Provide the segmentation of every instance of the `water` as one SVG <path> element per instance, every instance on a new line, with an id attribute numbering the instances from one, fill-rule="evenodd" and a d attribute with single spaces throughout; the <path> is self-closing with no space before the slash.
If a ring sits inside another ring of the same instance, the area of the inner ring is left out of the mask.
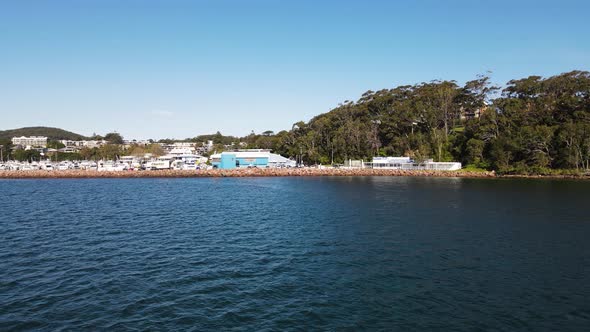
<path id="1" fill-rule="evenodd" d="M 590 182 L 543 180 L 495 180 L 367 177 L 363 178 L 279 178 L 0 180 L 0 330 L 274 330 L 439 330 L 446 331 L 501 330 L 555 330 L 564 331 L 589 330 L 590 317 L 590 217 L 588 213 Z"/>

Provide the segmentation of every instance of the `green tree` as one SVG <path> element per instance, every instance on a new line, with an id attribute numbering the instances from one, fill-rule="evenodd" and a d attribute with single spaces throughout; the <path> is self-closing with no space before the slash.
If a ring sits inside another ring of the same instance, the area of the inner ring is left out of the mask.
<path id="1" fill-rule="evenodd" d="M 64 144 L 58 141 L 52 140 L 51 140 L 47 142 L 47 148 L 58 149 L 64 148 L 65 146 Z"/>
<path id="2" fill-rule="evenodd" d="M 12 144 L 10 139 L 0 139 L 0 157 L 1 155 L 0 162 L 1 162 L 9 160 L 10 156 L 10 152 L 12 149 Z"/>
<path id="3" fill-rule="evenodd" d="M 14 150 L 12 155 L 14 159 L 14 160 L 24 162 L 40 161 L 40 152 L 36 150 L 30 150 L 16 149 L 18 150 Z"/>
<path id="4" fill-rule="evenodd" d="M 472 138 L 467 141 L 466 146 L 466 151 L 465 160 L 467 164 L 472 164 L 479 167 L 484 159 L 483 155 L 485 146 L 485 142 L 476 138 Z"/>
<path id="5" fill-rule="evenodd" d="M 106 144 L 98 148 L 98 155 L 101 159 L 106 160 L 115 160 L 119 158 L 122 154 L 122 150 L 119 145 L 111 144 Z"/>
<path id="6" fill-rule="evenodd" d="M 105 140 L 111 144 L 123 144 L 124 142 L 123 138 L 120 134 L 115 132 L 112 132 L 105 135 L 104 140 Z"/>

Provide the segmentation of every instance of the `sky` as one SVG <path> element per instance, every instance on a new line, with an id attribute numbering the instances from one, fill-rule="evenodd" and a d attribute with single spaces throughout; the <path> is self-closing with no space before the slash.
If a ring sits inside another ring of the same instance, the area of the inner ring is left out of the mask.
<path id="1" fill-rule="evenodd" d="M 186 138 L 216 132 L 239 136 L 271 130 L 290 129 L 293 123 L 327 112 L 346 100 L 356 100 L 366 91 L 442 79 L 463 83 L 489 71 L 493 81 L 501 85 L 512 79 L 536 75 L 547 77 L 569 71 L 590 69 L 590 1 L 452 1 L 413 1 L 201 0 L 54 0 L 50 1 L 0 0 L 0 130 L 31 126 L 58 127 L 85 135 L 100 134 L 115 131 L 130 139 Z"/>

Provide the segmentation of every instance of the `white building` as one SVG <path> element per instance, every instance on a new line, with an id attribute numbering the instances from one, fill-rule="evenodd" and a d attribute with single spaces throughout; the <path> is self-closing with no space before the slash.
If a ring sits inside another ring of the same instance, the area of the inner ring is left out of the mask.
<path id="1" fill-rule="evenodd" d="M 82 141 L 68 140 L 59 140 L 59 143 L 63 144 L 66 147 L 82 147 Z"/>
<path id="2" fill-rule="evenodd" d="M 296 161 L 289 159 L 278 154 L 270 153 L 269 154 L 268 166 L 273 168 L 290 167 L 296 167 L 297 165 Z"/>
<path id="3" fill-rule="evenodd" d="M 197 143 L 191 142 L 173 142 L 175 143 L 168 144 L 160 143 L 161 146 L 164 151 L 168 153 L 175 149 L 187 149 L 191 151 L 191 153 L 195 153 L 196 151 L 196 147 Z"/>
<path id="4" fill-rule="evenodd" d="M 151 144 L 148 140 L 141 140 L 133 139 L 131 140 L 124 140 L 124 145 L 129 146 L 134 145 L 145 146 Z"/>
<path id="5" fill-rule="evenodd" d="M 198 143 L 192 142 L 176 142 L 172 144 L 175 148 L 194 148 L 197 144 Z"/>
<path id="6" fill-rule="evenodd" d="M 80 149 L 78 147 L 70 146 L 66 146 L 66 147 L 58 149 L 58 152 L 65 153 L 75 153 L 79 152 Z"/>
<path id="7" fill-rule="evenodd" d="M 45 148 L 47 145 L 47 137 L 41 136 L 32 136 L 28 137 L 22 136 L 20 137 L 13 137 L 12 140 L 12 144 L 16 146 L 29 147 L 40 147 Z"/>
<path id="8" fill-rule="evenodd" d="M 195 151 L 194 148 L 190 148 L 190 147 L 185 148 L 175 147 L 168 152 L 169 155 L 185 155 L 194 154 Z"/>
<path id="9" fill-rule="evenodd" d="M 105 140 L 90 140 L 86 141 L 81 141 L 83 147 L 92 148 L 97 148 L 102 146 L 103 145 L 107 144 L 107 141 Z"/>
<path id="10" fill-rule="evenodd" d="M 103 140 L 82 140 L 78 141 L 70 140 L 60 140 L 59 142 L 65 146 L 68 147 L 76 147 L 80 148 L 84 147 L 91 148 L 99 147 L 107 143 L 107 141 Z"/>
<path id="11" fill-rule="evenodd" d="M 419 163 L 412 160 L 408 157 L 374 157 L 372 162 L 363 163 L 365 167 L 376 169 L 386 169 L 409 170 L 440 170 L 445 171 L 460 170 L 462 167 L 461 163 L 457 162 L 436 162 L 429 160 Z"/>

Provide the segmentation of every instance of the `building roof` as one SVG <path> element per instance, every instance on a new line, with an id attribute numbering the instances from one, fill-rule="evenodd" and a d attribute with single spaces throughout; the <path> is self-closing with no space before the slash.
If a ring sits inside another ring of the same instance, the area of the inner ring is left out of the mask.
<path id="1" fill-rule="evenodd" d="M 294 161 L 280 155 L 271 153 L 270 154 L 269 162 L 272 163 L 283 163 L 294 162 Z"/>
<path id="2" fill-rule="evenodd" d="M 216 159 L 221 158 L 221 156 L 225 154 L 226 155 L 228 154 L 235 155 L 236 158 L 270 158 L 270 152 L 245 151 L 225 151 L 223 152 L 218 154 L 214 154 L 210 157 Z"/>
<path id="3" fill-rule="evenodd" d="M 269 150 L 251 150 L 247 151 L 227 151 L 220 153 L 211 155 L 210 158 L 213 159 L 220 159 L 223 154 L 228 154 L 235 155 L 236 158 L 268 158 L 268 163 L 285 163 L 294 162 L 294 161 L 282 156 L 278 154 L 270 153 Z"/>

